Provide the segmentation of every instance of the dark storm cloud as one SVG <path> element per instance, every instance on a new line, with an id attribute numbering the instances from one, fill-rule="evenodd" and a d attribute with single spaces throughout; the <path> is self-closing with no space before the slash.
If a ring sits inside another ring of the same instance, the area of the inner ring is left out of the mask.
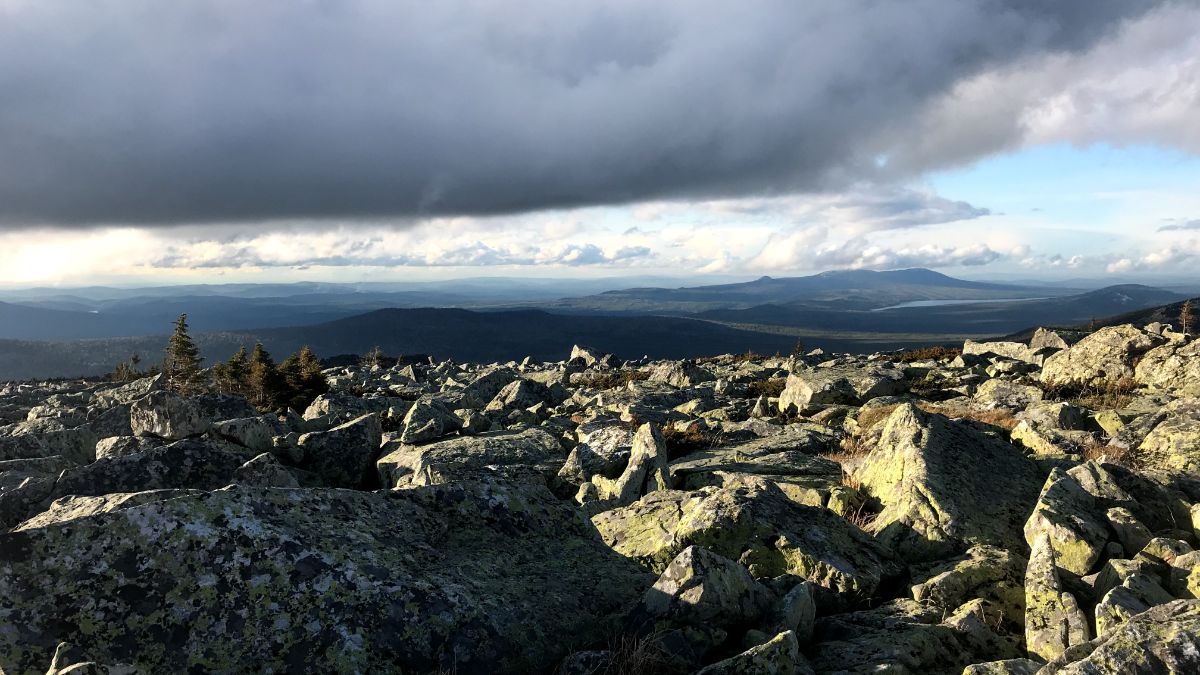
<path id="1" fill-rule="evenodd" d="M 1039 52 L 1083 49 L 1156 2 L 1123 0 L 914 0 L 909 2 L 756 0 L 736 3 L 620 1 L 600 4 L 549 0 L 418 2 L 308 0 L 143 1 L 0 0 L 0 224 L 185 223 L 327 217 L 406 217 L 430 214 L 488 214 L 644 199 L 772 194 L 840 187 L 871 178 L 881 168 L 878 159 L 930 101 L 965 77 Z"/>

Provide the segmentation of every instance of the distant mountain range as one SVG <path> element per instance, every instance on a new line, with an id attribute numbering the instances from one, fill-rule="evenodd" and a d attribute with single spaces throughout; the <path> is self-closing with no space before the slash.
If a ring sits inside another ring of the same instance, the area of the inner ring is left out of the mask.
<path id="1" fill-rule="evenodd" d="M 10 292 L 0 304 L 0 379 L 100 374 L 135 352 L 147 363 L 158 359 L 173 319 L 185 311 L 208 362 L 225 359 L 239 347 L 261 340 L 279 359 L 306 343 L 323 356 L 365 352 L 378 345 L 391 354 L 420 353 L 463 360 L 562 359 L 577 342 L 625 357 L 679 358 L 751 350 L 763 353 L 788 352 L 796 343 L 838 351 L 875 351 L 1009 334 L 1036 325 L 1075 326 L 1121 314 L 1123 323 L 1153 308 L 1180 302 L 1185 296 L 1165 289 L 1125 284 L 1091 291 L 964 281 L 924 269 L 885 272 L 849 271 L 790 278 L 762 278 L 749 282 L 678 288 L 639 287 L 551 299 L 554 289 L 538 282 L 527 297 L 515 288 L 410 289 L 376 285 L 309 284 L 206 286 L 148 289 L 73 289 L 70 293 Z M 407 304 L 440 296 L 476 309 L 412 306 Z M 522 302 L 494 302 L 521 296 Z"/>

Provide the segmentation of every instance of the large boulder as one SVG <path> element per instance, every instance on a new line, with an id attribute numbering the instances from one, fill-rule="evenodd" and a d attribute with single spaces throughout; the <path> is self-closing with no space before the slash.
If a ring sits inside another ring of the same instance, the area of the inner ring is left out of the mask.
<path id="1" fill-rule="evenodd" d="M 433 397 L 423 396 L 410 407 L 403 420 L 402 442 L 411 444 L 425 442 L 437 439 L 462 427 L 462 420 L 442 401 Z"/>
<path id="2" fill-rule="evenodd" d="M 914 558 L 932 559 L 963 550 L 970 544 L 988 544 L 1010 549 L 1022 549 L 1022 526 L 1035 501 L 1042 482 L 1039 468 L 1012 445 L 994 435 L 982 425 L 929 413 L 907 403 L 894 410 L 884 425 L 879 442 L 856 474 L 864 488 L 881 501 L 884 508 L 872 525 L 882 538 Z"/>
<path id="3" fill-rule="evenodd" d="M 696 675 L 811 675 L 814 671 L 801 652 L 794 631 L 784 631 L 765 643 L 756 646 L 742 653 L 701 669 Z"/>
<path id="4" fill-rule="evenodd" d="M 287 429 L 273 414 L 253 417 L 232 419 L 217 422 L 212 425 L 211 431 L 221 437 L 257 452 L 269 452 L 273 447 L 273 440 L 275 436 L 286 435 Z"/>
<path id="5" fill-rule="evenodd" d="M 70 495 L 96 496 L 114 493 L 140 492 L 149 490 L 195 488 L 200 489 L 215 489 L 231 483 L 235 470 L 251 458 L 250 453 L 194 439 L 189 439 L 158 447 L 126 455 L 101 459 L 91 464 L 68 469 L 59 476 L 52 492 L 54 498 Z"/>
<path id="6" fill-rule="evenodd" d="M 519 432 L 509 431 L 446 439 L 420 446 L 406 444 L 388 445 L 385 452 L 375 464 L 383 487 L 400 487 L 441 484 L 459 480 L 504 474 L 511 478 L 518 478 L 520 474 L 539 482 L 555 473 L 563 459 L 563 450 L 558 440 L 542 429 L 530 429 Z"/>
<path id="7" fill-rule="evenodd" d="M 903 372 L 897 369 L 878 367 L 832 366 L 805 369 L 788 375 L 784 391 L 780 395 L 778 406 L 782 414 L 795 414 L 803 411 L 811 405 L 836 404 L 856 405 L 875 397 L 897 395 L 905 392 L 906 386 Z"/>
<path id="8" fill-rule="evenodd" d="M 320 477 L 330 487 L 357 488 L 375 484 L 375 462 L 379 456 L 382 443 L 382 430 L 378 415 L 367 414 L 327 431 L 304 434 L 299 438 L 298 445 L 302 455 L 298 466 Z"/>
<path id="9" fill-rule="evenodd" d="M 690 361 L 669 361 L 660 364 L 651 369 L 648 378 L 650 382 L 660 383 L 675 387 L 692 387 L 701 383 L 713 381 L 714 377 L 712 373 Z"/>
<path id="10" fill-rule="evenodd" d="M 665 569 L 651 589 L 647 590 L 633 615 L 635 623 L 651 623 L 658 629 L 693 625 L 698 626 L 745 627 L 753 624 L 764 614 L 771 604 L 772 596 L 769 590 L 757 581 L 738 563 L 696 546 L 688 546 Z"/>
<path id="11" fill-rule="evenodd" d="M 976 644 L 971 635 L 957 626 L 941 622 L 947 616 L 943 610 L 932 608 L 910 600 L 896 600 L 872 609 L 819 617 L 811 646 L 806 651 L 815 670 L 820 673 L 896 673 L 901 674 L 960 673 L 965 666 L 978 661 L 1015 656 L 1011 643 L 988 632 L 983 644 Z"/>
<path id="12" fill-rule="evenodd" d="M 668 466 L 668 451 L 661 432 L 658 427 L 650 423 L 641 425 L 635 435 L 629 460 L 622 474 L 613 480 L 600 475 L 593 476 L 591 481 L 596 488 L 597 499 L 606 507 L 622 506 L 631 503 L 644 494 L 669 487 Z"/>
<path id="13" fill-rule="evenodd" d="M 211 419 L 206 417 L 200 406 L 194 400 L 166 391 L 155 391 L 133 402 L 130 409 L 130 424 L 135 436 L 151 436 L 172 440 L 178 440 L 202 434 L 209 430 Z"/>
<path id="14" fill-rule="evenodd" d="M 1051 472 L 1023 529 L 1026 541 L 1032 547 L 1038 539 L 1045 538 L 1054 551 L 1057 566 L 1079 576 L 1088 574 L 1101 556 L 1109 537 L 1109 528 L 1096 497 L 1085 489 L 1074 476 L 1057 468 Z"/>
<path id="15" fill-rule="evenodd" d="M 1157 424 L 1146 436 L 1136 450 L 1137 465 L 1142 468 L 1171 472 L 1200 473 L 1200 409 L 1183 414 L 1170 415 Z"/>
<path id="16" fill-rule="evenodd" d="M 1001 341 L 978 342 L 966 339 L 963 346 L 962 355 L 998 356 L 1013 360 L 1041 365 L 1035 349 L 1019 342 Z"/>
<path id="17" fill-rule="evenodd" d="M 1040 675 L 1091 675 L 1101 673 L 1119 675 L 1184 675 L 1200 672 L 1200 600 L 1179 600 L 1151 608 L 1133 617 L 1123 625 L 1098 639 L 1080 646 L 1053 660 L 1040 671 Z"/>
<path id="18" fill-rule="evenodd" d="M 600 513 L 592 518 L 603 539 L 618 552 L 642 562 L 659 573 L 684 549 L 694 544 L 743 564 L 755 578 L 768 578 L 787 573 L 802 577 L 827 590 L 823 600 L 831 606 L 870 596 L 882 581 L 898 571 L 886 550 L 857 528 L 827 509 L 796 504 L 772 485 L 731 489 L 706 488 L 692 492 L 669 490 L 652 492 L 628 506 Z"/>
<path id="19" fill-rule="evenodd" d="M 1053 387 L 1101 386 L 1115 383 L 1134 376 L 1134 368 L 1137 358 L 1165 342 L 1164 338 L 1128 325 L 1119 325 L 1100 329 L 1072 346 L 1050 356 L 1043 365 L 1041 379 L 1043 384 Z"/>
<path id="20" fill-rule="evenodd" d="M 232 487 L 84 517 L 69 522 L 0 535 L 0 665 L 10 673 L 43 670 L 60 642 L 73 642 L 98 663 L 130 663 L 141 672 L 235 672 L 253 664 L 254 671 L 520 673 L 549 671 L 570 649 L 602 640 L 611 616 L 629 609 L 653 579 L 599 542 L 575 512 L 541 489 L 493 484 L 459 484 L 380 493 Z"/>
<path id="21" fill-rule="evenodd" d="M 771 482 L 796 502 L 816 506 L 826 506 L 831 494 L 842 489 L 842 466 L 817 454 L 829 451 L 832 444 L 828 437 L 808 429 L 792 428 L 782 433 L 737 444 L 694 452 L 671 463 L 670 472 L 672 486 L 682 489 L 696 489 L 707 486 L 732 487 L 753 483 Z"/>
<path id="22" fill-rule="evenodd" d="M 1031 657 L 1048 660 L 1058 657 L 1069 648 L 1087 641 L 1090 637 L 1089 623 L 1075 596 L 1064 590 L 1058 571 L 1055 549 L 1051 545 L 1051 539 L 1049 533 L 1043 533 L 1034 541 L 1025 579 L 1026 604 L 1025 631 L 1027 649 Z"/>
<path id="23" fill-rule="evenodd" d="M 1141 385 L 1167 391 L 1182 397 L 1200 397 L 1200 339 L 1183 344 L 1174 342 L 1154 348 L 1146 353 L 1135 367 L 1134 376 L 1136 382 Z"/>

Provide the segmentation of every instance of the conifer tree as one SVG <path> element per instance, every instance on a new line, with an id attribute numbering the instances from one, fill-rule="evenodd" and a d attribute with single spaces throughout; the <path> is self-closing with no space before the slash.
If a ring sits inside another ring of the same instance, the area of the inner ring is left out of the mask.
<path id="1" fill-rule="evenodd" d="M 306 344 L 299 352 L 290 356 L 280 365 L 279 370 L 287 390 L 285 398 L 281 403 L 297 410 L 303 410 L 319 395 L 328 391 L 328 385 L 321 371 L 321 363 Z"/>
<path id="2" fill-rule="evenodd" d="M 198 348 L 188 333 L 187 314 L 183 313 L 177 319 L 174 332 L 169 339 L 163 365 L 163 372 L 166 377 L 166 388 L 183 393 L 191 393 L 199 386 L 201 359 Z"/>
<path id="3" fill-rule="evenodd" d="M 269 409 L 276 406 L 276 397 L 279 392 L 280 377 L 275 364 L 270 355 L 265 349 L 261 342 L 257 342 L 250 357 L 246 381 L 246 394 L 250 401 L 261 409 Z"/>
<path id="4" fill-rule="evenodd" d="M 1187 335 L 1191 332 L 1193 317 L 1191 306 L 1191 300 L 1186 300 L 1181 307 L 1180 315 L 1181 331 Z"/>
<path id="5" fill-rule="evenodd" d="M 241 346 L 238 351 L 226 362 L 215 366 L 218 381 L 222 392 L 230 394 L 242 394 L 246 391 L 249 372 L 249 361 L 245 347 Z"/>

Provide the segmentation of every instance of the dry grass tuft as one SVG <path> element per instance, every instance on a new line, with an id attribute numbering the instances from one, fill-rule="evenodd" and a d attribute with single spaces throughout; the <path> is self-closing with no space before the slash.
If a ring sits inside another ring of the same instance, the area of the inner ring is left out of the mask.
<path id="1" fill-rule="evenodd" d="M 672 460 L 698 451 L 708 449 L 716 445 L 718 440 L 718 435 L 712 431 L 701 429 L 695 426 L 683 431 L 678 430 L 672 426 L 664 427 L 662 432 L 669 456 Z"/>
<path id="2" fill-rule="evenodd" d="M 950 408 L 933 403 L 923 401 L 916 404 L 923 410 L 927 412 L 940 414 L 952 418 L 963 418 L 998 427 L 1006 431 L 1011 431 L 1019 422 L 1008 409 L 1000 408 L 982 410 Z"/>
<path id="3" fill-rule="evenodd" d="M 751 382 L 747 385 L 746 394 L 747 398 L 757 398 L 764 395 L 769 398 L 780 396 L 786 385 L 786 378 L 778 377 Z"/>
<path id="4" fill-rule="evenodd" d="M 903 352 L 891 358 L 892 362 L 905 363 L 909 363 L 917 361 L 952 359 L 956 357 L 962 353 L 962 347 L 930 346 L 911 350 Z"/>
<path id="5" fill-rule="evenodd" d="M 593 675 L 683 675 L 685 671 L 681 670 L 677 660 L 672 659 L 668 653 L 663 650 L 657 635 L 639 636 L 626 634 L 613 639 L 609 647 L 609 659 L 590 674 Z"/>
<path id="6" fill-rule="evenodd" d="M 1085 460 L 1116 464 L 1130 467 L 1133 458 L 1129 449 L 1110 445 L 1102 445 L 1096 445 L 1088 446 L 1083 449 L 1082 455 Z"/>
<path id="7" fill-rule="evenodd" d="M 857 527 L 861 530 L 869 532 L 879 513 L 869 507 L 868 503 L 865 502 L 856 509 L 845 514 L 844 518 L 849 522 Z"/>
<path id="8" fill-rule="evenodd" d="M 579 386 L 603 390 L 607 390 L 626 386 L 632 382 L 649 380 L 650 375 L 647 371 L 636 370 L 619 370 L 593 374 L 579 381 Z"/>
<path id="9" fill-rule="evenodd" d="M 1131 377 L 1126 376 L 1116 381 L 1097 385 L 1073 386 L 1043 387 L 1049 399 L 1066 401 L 1092 410 L 1117 409 L 1128 406 L 1137 387 L 1136 381 Z"/>
<path id="10" fill-rule="evenodd" d="M 872 427 L 877 423 L 885 419 L 893 413 L 901 404 L 890 404 L 864 408 L 860 409 L 856 419 L 860 433 Z"/>

